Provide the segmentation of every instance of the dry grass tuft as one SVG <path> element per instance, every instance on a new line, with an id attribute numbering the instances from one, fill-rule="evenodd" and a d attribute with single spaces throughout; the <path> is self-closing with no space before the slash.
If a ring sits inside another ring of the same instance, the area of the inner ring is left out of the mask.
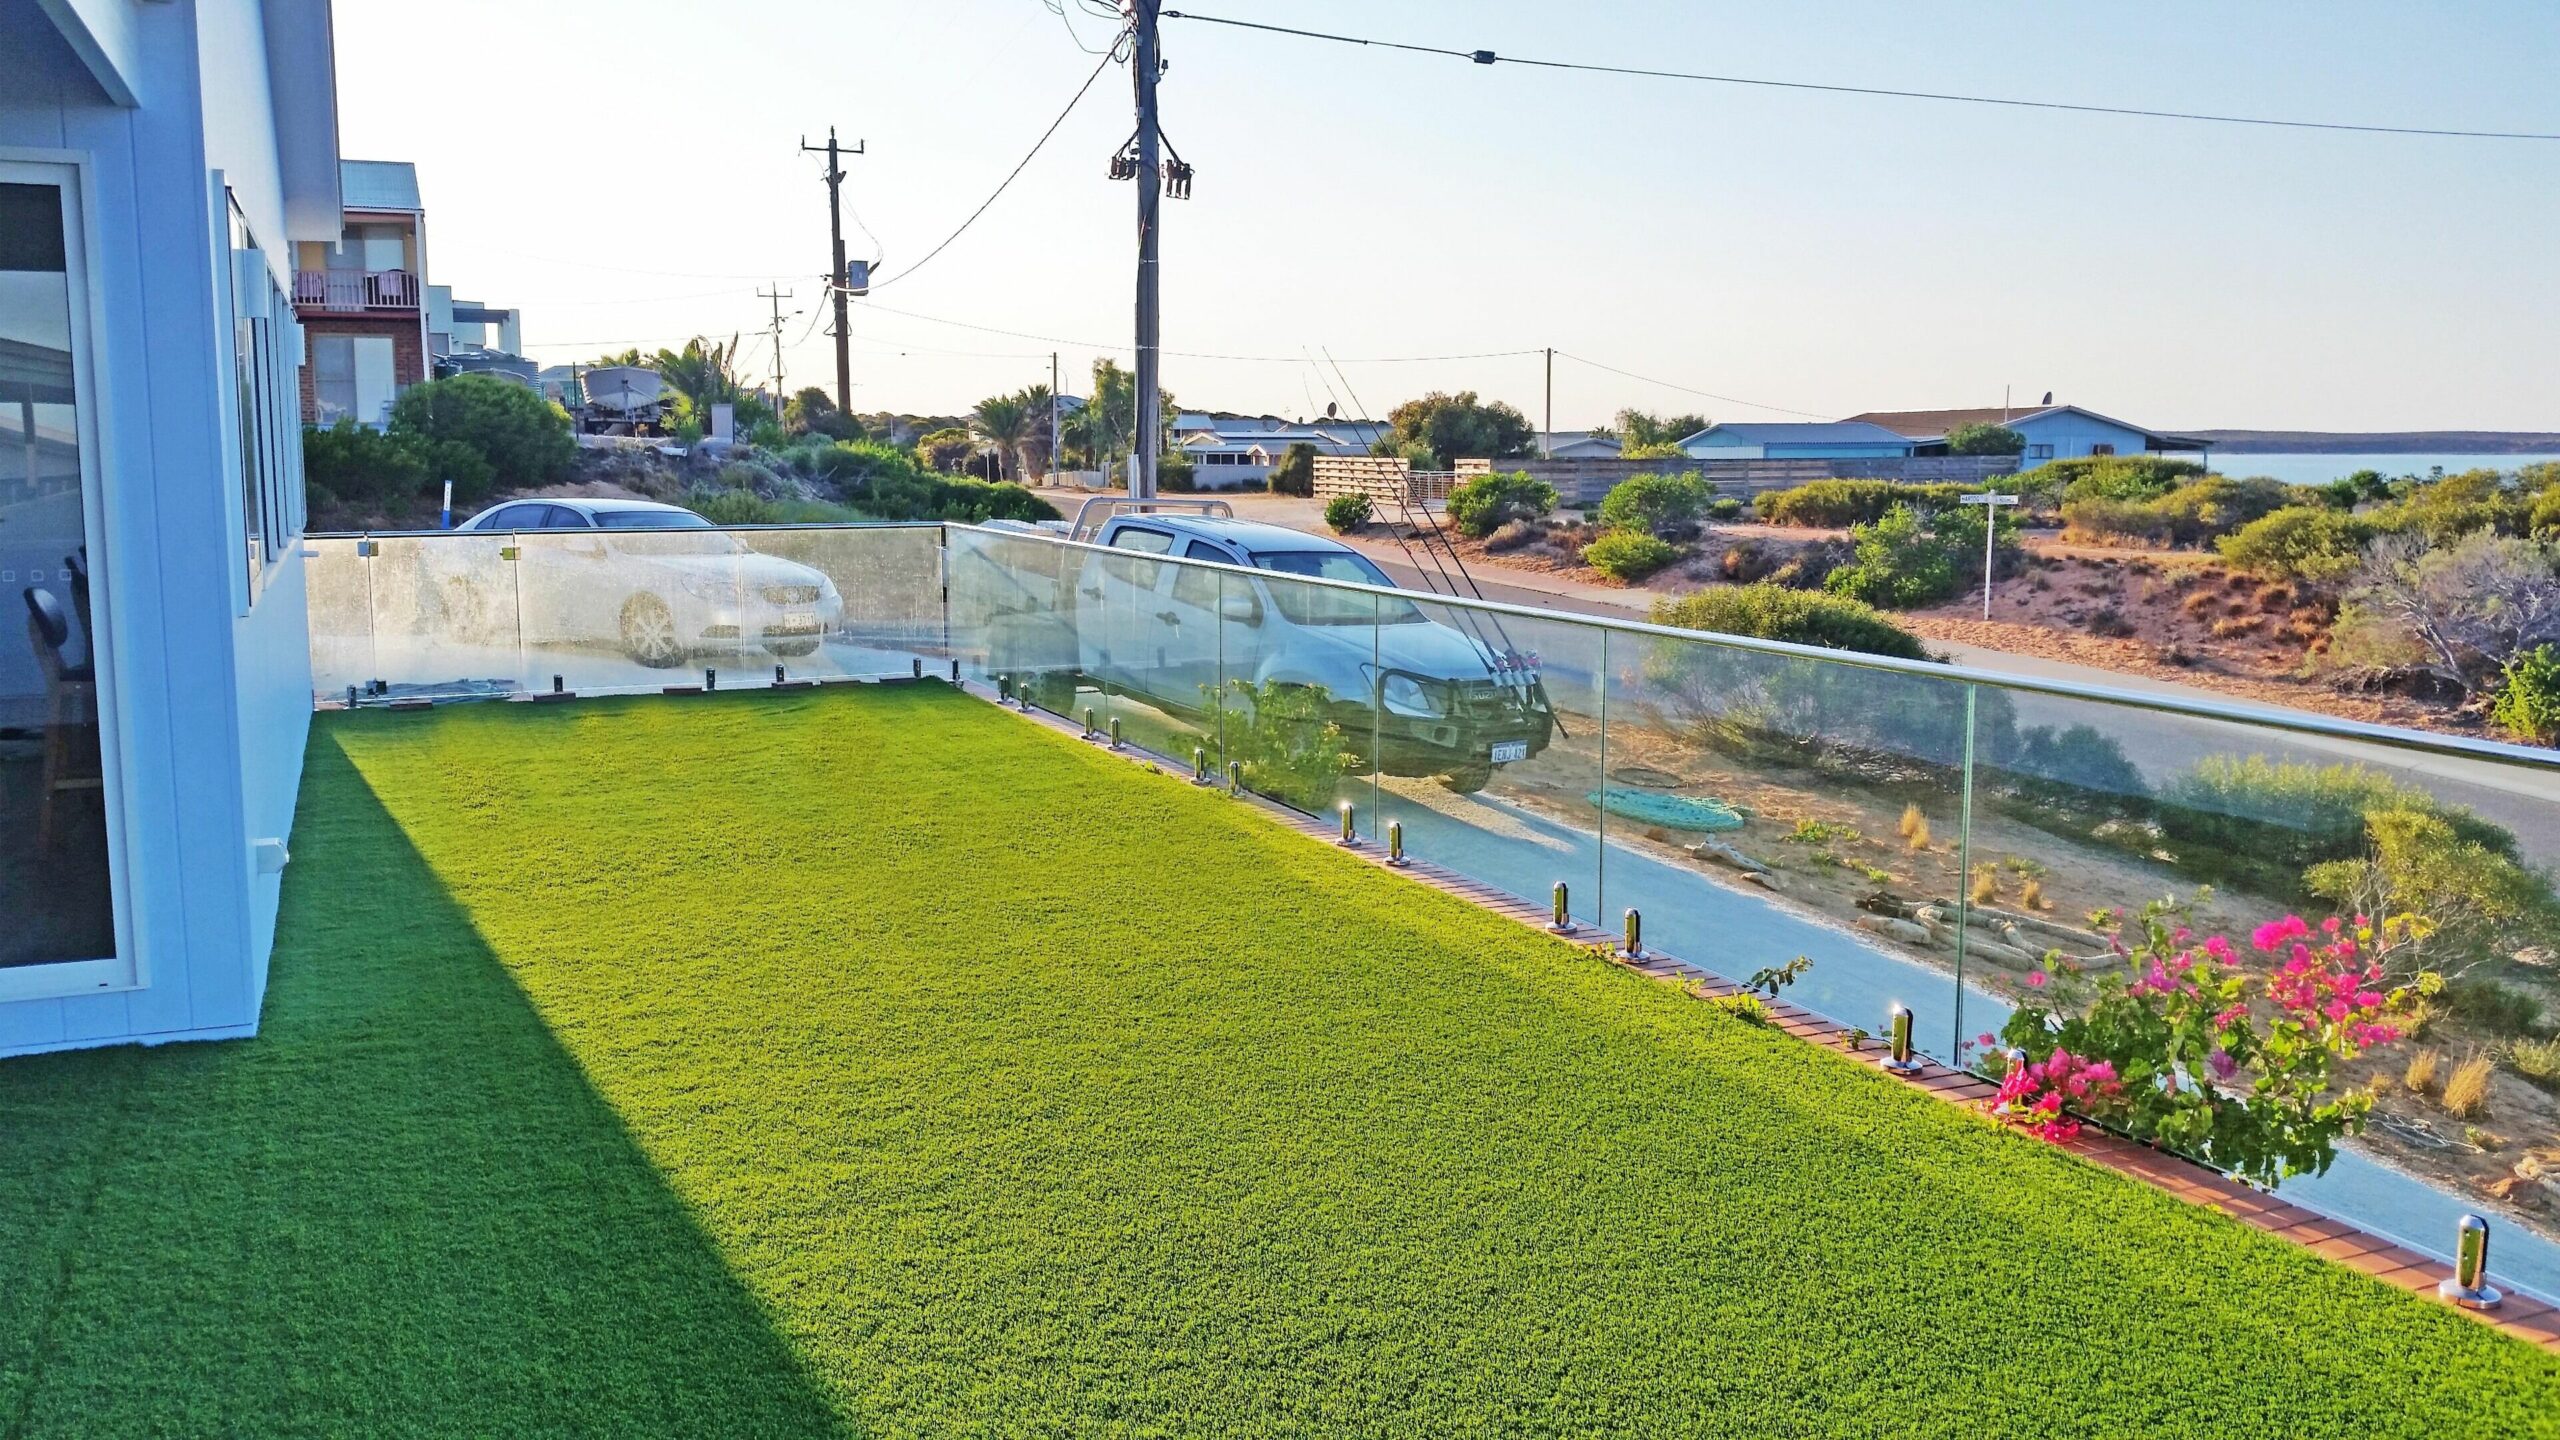
<path id="1" fill-rule="evenodd" d="M 1930 842 L 1930 826 L 1925 816 L 1917 804 L 1908 804 L 1897 827 L 1909 850 L 1916 853 L 1928 849 Z"/>
<path id="2" fill-rule="evenodd" d="M 1970 892 L 1972 903 L 1979 905 L 1987 905 L 1996 902 L 1999 895 L 1997 866 L 1982 863 L 1974 868 Z"/>
<path id="3" fill-rule="evenodd" d="M 2446 1111 L 2457 1118 L 2469 1119 L 2482 1114 L 2485 1108 L 2490 1080 L 2495 1068 L 2493 1059 L 2486 1054 L 2476 1054 L 2462 1061 L 2445 1081 L 2441 1102 Z"/>
<path id="4" fill-rule="evenodd" d="M 2405 1068 L 2401 1082 L 2410 1093 L 2422 1095 L 2432 1093 L 2437 1084 L 2442 1057 L 2439 1051 L 2425 1048 L 2412 1055 Z"/>

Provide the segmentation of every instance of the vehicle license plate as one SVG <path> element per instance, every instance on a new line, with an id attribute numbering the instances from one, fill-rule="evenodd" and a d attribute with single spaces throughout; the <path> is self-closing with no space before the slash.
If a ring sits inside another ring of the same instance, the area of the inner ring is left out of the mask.
<path id="1" fill-rule="evenodd" d="M 1523 761 L 1528 758 L 1528 746 L 1526 741 L 1511 741 L 1492 744 L 1490 756 L 1491 763 L 1502 764 Z"/>

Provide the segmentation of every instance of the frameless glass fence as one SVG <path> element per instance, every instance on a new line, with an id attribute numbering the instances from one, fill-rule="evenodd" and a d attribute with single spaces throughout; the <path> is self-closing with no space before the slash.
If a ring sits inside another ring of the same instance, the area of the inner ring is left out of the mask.
<path id="1" fill-rule="evenodd" d="M 1399 824 L 1409 855 L 1544 906 L 1561 883 L 1581 937 L 1616 936 L 1634 908 L 1649 945 L 1739 981 L 1807 959 L 1782 997 L 1879 1036 L 1900 1004 L 1928 1057 L 2000 1074 L 2016 1016 L 2072 1021 L 2104 986 L 2155 985 L 2149 962 L 2224 955 L 2252 984 L 2250 1021 L 2363 1026 L 2360 997 L 2436 975 L 2391 1039 L 2335 1061 L 2327 1094 L 2372 1096 L 2373 1121 L 2324 1174 L 2284 1179 L 2281 1194 L 2441 1256 L 2465 1210 L 2491 1215 L 2505 1283 L 2560 1295 L 2560 970 L 2560 765 L 2536 751 L 2124 693 L 2117 694 L 1339 582 L 1320 549 L 1228 565 L 1171 545 L 1099 548 L 1038 531 L 950 525 L 639 533 L 324 537 L 311 541 L 313 660 L 322 696 L 461 696 L 658 689 L 716 670 L 723 688 L 792 679 L 958 673 L 1214 778 L 1330 819 L 1344 804 L 1369 843 Z M 2287 967 L 2300 943 L 2323 954 L 2363 931 L 2343 1021 Z M 2237 1095 L 2259 1062 L 2199 1053 L 2160 1082 Z M 2173 940 L 2148 949 L 2145 913 Z"/>
<path id="2" fill-rule="evenodd" d="M 1399 821 L 1412 856 L 1542 904 L 1563 881 L 1582 935 L 1616 934 L 1633 907 L 1649 944 L 1738 981 L 1806 958 L 1783 998 L 1881 1037 L 1897 1004 L 1914 1013 L 1916 1047 L 1931 1058 L 1999 1075 L 2012 1017 L 2025 1005 L 2075 1015 L 2101 979 L 2146 981 L 2145 908 L 2189 950 L 2218 935 L 2253 980 L 2280 973 L 2290 952 L 2256 948 L 2263 927 L 2417 916 L 2390 944 L 2385 987 L 2427 969 L 2444 979 L 2397 1040 L 2337 1061 L 2329 1094 L 2374 1094 L 2374 1122 L 2320 1174 L 2284 1178 L 2281 1195 L 2442 1256 L 2465 1210 L 2492 1214 L 2506 1283 L 2560 1294 L 2560 1101 L 2552 1083 L 2553 949 L 2560 949 L 2560 765 L 2527 751 L 1980 675 L 1361 586 L 1162 551 L 1123 554 L 1037 535 L 952 529 L 952 636 L 981 679 L 1018 686 L 1046 709 L 1107 727 L 1179 764 L 1236 762 L 1247 788 L 1313 813 L 1350 803 L 1364 839 Z M 2246 1088 L 2207 1056 L 2180 1083 Z"/>
<path id="3" fill-rule="evenodd" d="M 783 682 L 911 675 L 919 663 L 939 670 L 946 652 L 940 531 L 931 525 L 750 529 L 584 529 L 313 538 L 312 618 L 315 689 L 323 699 L 492 698 L 560 690 L 585 694 L 654 691 L 674 684 L 750 688 Z"/>

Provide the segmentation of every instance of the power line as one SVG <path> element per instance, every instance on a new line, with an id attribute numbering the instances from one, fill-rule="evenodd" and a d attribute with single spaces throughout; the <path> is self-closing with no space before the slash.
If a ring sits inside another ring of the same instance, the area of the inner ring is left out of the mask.
<path id="1" fill-rule="evenodd" d="M 1728 404 L 1798 416 L 1819 421 L 1829 421 L 1836 417 L 1724 395 L 1639 374 L 1578 356 L 1559 349 L 1554 352 L 1558 357 L 1628 378 Z"/>
<path id="2" fill-rule="evenodd" d="M 1040 0 L 1044 7 L 1060 18 L 1072 41 L 1078 49 L 1089 55 L 1109 54 L 1111 46 L 1099 51 L 1085 44 L 1062 0 Z"/>
<path id="3" fill-rule="evenodd" d="M 1482 65 L 1501 63 L 1547 69 L 1764 88 L 2114 116 L 2306 130 L 2459 139 L 2560 141 L 2560 133 L 2455 129 L 2293 119 L 2038 100 L 1948 92 L 1936 92 L 1541 59 L 1499 55 L 1495 51 L 1403 43 L 1185 12 L 1166 10 L 1165 17 L 1339 43 L 1458 58 Z"/>
<path id="4" fill-rule="evenodd" d="M 877 304 L 865 307 L 872 311 L 993 334 L 1075 348 L 1116 353 L 1128 351 L 1129 345 L 1022 331 L 951 319 Z M 1522 357 L 1542 353 L 1535 347 L 1500 351 L 1425 355 L 1344 357 L 1337 363 L 1423 363 Z M 1159 353 L 1179 358 L 1219 361 L 1300 365 L 1310 363 L 1305 355 L 1265 355 L 1183 351 L 1166 348 Z"/>
<path id="5" fill-rule="evenodd" d="M 963 234 L 991 207 L 1043 148 L 1114 60 L 1117 48 L 1103 51 L 1103 57 L 1066 105 L 1030 149 L 989 196 L 954 230 L 921 259 L 885 278 L 874 282 L 871 288 L 875 290 L 900 281 L 928 264 Z"/>

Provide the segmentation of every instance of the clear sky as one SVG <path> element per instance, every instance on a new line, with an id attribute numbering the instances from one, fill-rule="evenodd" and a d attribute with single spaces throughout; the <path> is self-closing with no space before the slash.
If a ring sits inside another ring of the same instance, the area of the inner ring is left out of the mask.
<path id="1" fill-rule="evenodd" d="M 1166 134 L 1198 171 L 1195 199 L 1165 205 L 1164 343 L 1169 350 L 1280 359 L 1166 358 L 1166 382 L 1185 405 L 1287 413 L 1379 411 L 1422 390 L 1473 388 L 1541 416 L 1543 375 L 1536 355 L 1413 363 L 1354 360 L 1546 348 L 1776 410 L 1711 399 L 1558 359 L 1553 414 L 1568 429 L 1630 405 L 1753 420 L 2056 396 L 2153 427 L 2560 429 L 2560 143 L 2335 135 L 1808 94 L 1496 67 L 1167 21 Z M 891 282 L 854 308 L 856 408 L 944 412 L 1038 379 L 1056 348 L 1073 394 L 1093 356 L 1129 345 L 1135 197 L 1104 165 L 1133 125 L 1125 66 L 1110 72 L 985 218 L 912 280 L 895 280 L 988 195 L 1096 64 L 1040 0 L 439 0 L 337 0 L 343 153 L 418 162 L 434 280 L 482 302 L 523 308 L 527 349 L 548 362 L 766 327 L 765 278 L 786 286 L 788 383 L 833 383 L 831 342 L 806 331 L 826 257 L 824 189 L 801 137 L 863 139 L 846 191 Z M 1524 0 L 1195 0 L 1205 13 L 1502 53 L 1869 85 L 2378 123 L 2560 132 L 2560 8 L 2541 0 L 2459 5 L 2144 3 L 1528 3 Z M 1112 28 L 1067 4 L 1084 45 L 1103 45 Z M 1330 348 L 1345 378 L 1300 358 Z"/>

